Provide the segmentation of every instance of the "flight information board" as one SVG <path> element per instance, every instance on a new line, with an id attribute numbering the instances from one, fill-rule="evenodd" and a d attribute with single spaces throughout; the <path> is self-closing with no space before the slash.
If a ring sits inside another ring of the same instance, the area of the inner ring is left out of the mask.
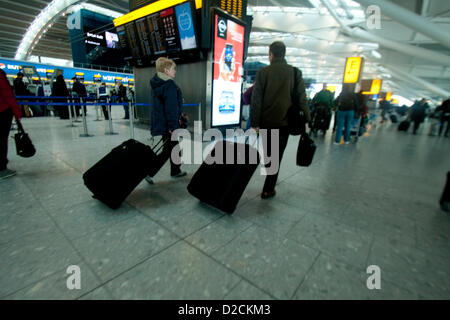
<path id="1" fill-rule="evenodd" d="M 120 45 L 124 50 L 126 58 L 133 64 L 139 65 L 143 64 L 142 60 L 149 60 L 161 55 L 196 49 L 198 48 L 195 25 L 193 15 L 191 2 L 186 2 L 148 15 L 120 26 L 116 27 Z"/>

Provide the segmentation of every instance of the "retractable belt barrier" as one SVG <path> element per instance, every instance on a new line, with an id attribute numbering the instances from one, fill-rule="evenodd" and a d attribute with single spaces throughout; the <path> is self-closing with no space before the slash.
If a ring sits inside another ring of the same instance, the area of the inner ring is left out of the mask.
<path id="1" fill-rule="evenodd" d="M 84 133 L 79 135 L 82 137 L 93 137 L 88 132 L 86 114 L 84 106 L 108 106 L 108 111 L 109 131 L 104 134 L 111 135 L 119 134 L 112 131 L 113 130 L 111 112 L 111 106 L 128 106 L 130 111 L 130 135 L 131 139 L 134 139 L 134 107 L 139 106 L 151 106 L 151 104 L 141 103 L 135 103 L 131 102 L 127 103 L 112 103 L 108 100 L 103 102 L 57 102 L 49 101 L 45 102 L 23 101 L 19 99 L 43 99 L 48 100 L 59 99 L 72 100 L 70 101 L 81 100 L 92 101 L 99 100 L 98 98 L 80 97 L 55 97 L 25 96 L 15 96 L 19 105 L 40 106 L 68 106 L 71 123 L 70 127 L 76 127 L 73 123 L 72 111 L 74 106 L 82 106 L 83 125 Z M 201 102 L 196 104 L 183 104 L 183 107 L 199 107 L 199 121 L 201 121 Z M 97 121 L 98 119 L 98 112 L 97 114 Z"/>

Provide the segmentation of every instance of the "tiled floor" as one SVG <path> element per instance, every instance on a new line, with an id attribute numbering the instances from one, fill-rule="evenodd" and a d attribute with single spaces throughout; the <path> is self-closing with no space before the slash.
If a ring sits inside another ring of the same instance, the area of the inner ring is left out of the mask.
<path id="1" fill-rule="evenodd" d="M 118 144 L 130 137 L 126 120 L 114 120 L 114 126 L 119 135 L 106 136 L 106 122 L 96 122 L 91 111 L 88 120 L 89 130 L 95 137 L 79 138 L 83 127 L 69 128 L 68 122 L 54 118 L 35 118 L 22 121 L 39 151 L 32 159 L 16 157 L 12 138 L 10 145 L 10 167 L 19 171 L 17 176 L 0 182 L 0 298 L 5 299 L 450 299 L 450 215 L 439 210 L 438 202 L 450 164 L 450 139 L 427 136 L 428 123 L 416 135 L 400 132 L 391 124 L 378 125 L 356 144 L 334 146 L 330 136 L 315 138 L 318 148 L 313 164 L 307 168 L 296 167 L 294 160 L 298 137 L 291 137 L 282 164 L 276 198 L 262 201 L 259 196 L 264 179 L 257 171 L 248 186 L 234 215 L 228 216 L 200 203 L 188 194 L 186 187 L 198 165 L 183 165 L 189 176 L 172 181 L 167 164 L 156 177 L 152 187 L 143 181 L 118 210 L 111 210 L 92 198 L 82 181 L 82 173 Z M 378 265 L 381 271 L 381 290 L 368 290 L 366 283 L 369 275 L 366 270 L 369 265 Z M 79 265 L 81 272 L 81 290 L 69 290 L 66 285 L 69 265 Z M 148 130 L 136 128 L 136 139 L 150 144 Z M 123 113 L 118 110 L 115 118 L 120 118 Z"/>

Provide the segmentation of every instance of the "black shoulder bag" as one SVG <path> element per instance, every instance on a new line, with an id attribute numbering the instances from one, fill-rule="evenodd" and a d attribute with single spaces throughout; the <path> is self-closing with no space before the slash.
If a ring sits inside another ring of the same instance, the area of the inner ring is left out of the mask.
<path id="1" fill-rule="evenodd" d="M 24 130 L 20 120 L 16 120 L 16 121 L 18 128 L 18 133 L 16 133 L 14 137 L 15 141 L 17 154 L 22 157 L 27 158 L 34 156 L 36 152 L 36 150 L 31 140 L 28 135 Z"/>
<path id="2" fill-rule="evenodd" d="M 287 116 L 289 135 L 299 135 L 306 132 L 306 121 L 305 117 L 303 113 L 300 109 L 300 103 L 298 94 L 297 79 L 298 81 L 297 74 L 297 70 L 293 66 L 294 78 L 294 85 L 292 99 L 292 106 L 289 108 Z"/>

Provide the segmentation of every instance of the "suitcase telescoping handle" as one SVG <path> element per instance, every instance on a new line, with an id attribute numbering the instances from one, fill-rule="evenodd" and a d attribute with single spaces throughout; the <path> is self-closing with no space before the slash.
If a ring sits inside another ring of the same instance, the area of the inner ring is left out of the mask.
<path id="1" fill-rule="evenodd" d="M 155 145 L 152 147 L 152 151 L 153 150 L 155 154 L 158 154 L 164 146 L 170 139 L 170 138 L 164 140 L 162 137 L 159 142 Z M 152 136 L 152 140 L 154 139 Z M 162 144 L 160 143 L 163 142 Z"/>

